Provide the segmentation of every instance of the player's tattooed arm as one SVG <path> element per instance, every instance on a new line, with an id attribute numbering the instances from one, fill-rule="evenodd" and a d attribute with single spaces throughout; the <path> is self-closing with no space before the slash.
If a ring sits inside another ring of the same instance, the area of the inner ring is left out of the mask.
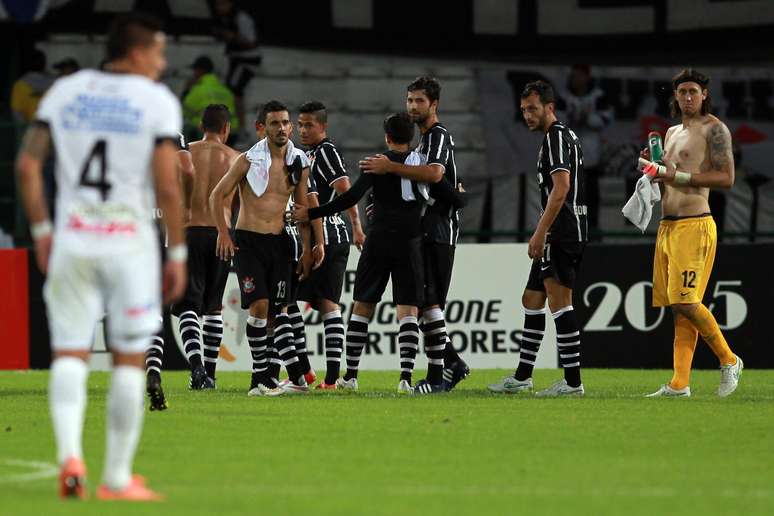
<path id="1" fill-rule="evenodd" d="M 49 156 L 51 141 L 50 132 L 48 126 L 42 123 L 33 123 L 27 130 L 24 136 L 21 147 L 21 154 L 25 154 L 33 158 L 43 161 Z"/>
<path id="2" fill-rule="evenodd" d="M 21 196 L 30 222 L 34 224 L 48 220 L 49 216 L 45 200 L 42 172 L 43 164 L 50 151 L 51 139 L 48 127 L 43 123 L 31 125 L 25 134 L 16 163 L 17 184 L 19 185 Z"/>
<path id="3" fill-rule="evenodd" d="M 719 122 L 712 125 L 707 132 L 707 158 L 700 174 L 691 174 L 691 186 L 715 188 L 731 188 L 735 180 L 735 169 L 732 148 L 732 138 L 729 130 L 723 123 Z"/>

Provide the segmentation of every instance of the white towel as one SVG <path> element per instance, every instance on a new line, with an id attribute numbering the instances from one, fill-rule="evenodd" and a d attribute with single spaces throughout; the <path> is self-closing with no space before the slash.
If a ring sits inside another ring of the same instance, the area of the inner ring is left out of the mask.
<path id="1" fill-rule="evenodd" d="M 644 233 L 650 221 L 652 214 L 653 205 L 661 201 L 661 193 L 658 184 L 652 183 L 650 177 L 643 175 L 636 184 L 634 193 L 624 206 L 622 210 L 623 215 Z"/>
<path id="2" fill-rule="evenodd" d="M 257 197 L 261 197 L 265 192 L 268 185 L 269 177 L 269 170 L 271 163 L 271 156 L 267 140 L 264 138 L 258 142 L 245 153 L 245 156 L 250 163 L 250 167 L 246 176 L 249 184 L 254 193 Z M 304 169 L 310 166 L 310 161 L 303 151 L 296 149 L 292 141 L 288 141 L 285 158 L 286 165 L 290 166 L 299 155 Z"/>

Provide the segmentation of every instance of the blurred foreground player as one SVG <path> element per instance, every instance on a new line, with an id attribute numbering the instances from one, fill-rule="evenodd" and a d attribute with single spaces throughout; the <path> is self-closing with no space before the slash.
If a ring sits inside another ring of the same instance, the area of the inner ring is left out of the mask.
<path id="1" fill-rule="evenodd" d="M 215 216 L 223 217 L 226 224 L 230 226 L 231 212 L 231 200 L 226 198 L 224 211 L 218 214 L 211 212 L 209 206 L 209 196 L 223 176 L 238 153 L 226 144 L 230 131 L 230 113 L 227 107 L 221 104 L 211 104 L 206 107 L 202 115 L 200 127 L 204 136 L 201 140 L 189 144 L 195 173 L 190 180 L 184 181 L 190 215 L 186 227 L 186 238 L 189 252 L 187 265 L 188 271 L 187 287 L 182 299 L 172 307 L 172 313 L 177 316 L 180 335 L 191 370 L 189 388 L 196 390 L 215 387 L 215 373 L 218 355 L 223 333 L 222 302 L 229 271 L 229 263 L 219 259 L 216 252 L 217 234 Z"/>
<path id="2" fill-rule="evenodd" d="M 529 131 L 539 131 L 545 134 L 538 156 L 538 179 L 541 196 L 541 216 L 534 233 L 529 242 L 528 253 L 533 262 L 522 300 L 525 316 L 519 363 L 514 374 L 489 387 L 493 392 L 514 393 L 533 390 L 532 373 L 545 329 L 545 306 L 547 301 L 556 329 L 560 364 L 564 371 L 564 378 L 536 395 L 549 397 L 585 394 L 580 372 L 580 329 L 572 304 L 573 291 L 588 236 L 585 199 L 583 157 L 579 140 L 572 130 L 557 120 L 555 113 L 555 96 L 552 86 L 542 81 L 527 83 L 521 95 L 521 111 Z"/>
<path id="3" fill-rule="evenodd" d="M 290 139 L 293 127 L 287 107 L 276 101 L 269 101 L 263 107 L 266 123 L 266 137 L 236 159 L 210 196 L 211 209 L 218 229 L 217 248 L 219 257 L 226 261 L 234 258 L 240 286 L 243 309 L 249 309 L 246 332 L 253 359 L 253 372 L 248 395 L 277 395 L 285 393 L 305 393 L 309 391 L 292 340 L 286 338 L 278 352 L 288 371 L 291 382 L 286 388 L 272 388 L 273 382 L 268 374 L 267 353 L 267 324 L 269 316 L 278 314 L 287 304 L 291 272 L 289 248 L 285 231 L 285 212 L 288 200 L 293 193 L 295 203 L 306 204 L 309 164 L 305 154 L 294 147 Z M 225 201 L 238 188 L 241 208 L 236 222 L 235 243 L 231 237 L 223 213 Z M 309 227 L 301 228 L 305 247 L 310 248 Z"/>
<path id="4" fill-rule="evenodd" d="M 114 365 L 108 400 L 107 434 L 103 483 L 97 491 L 97 498 L 141 501 L 160 500 L 139 475 L 132 475 L 132 462 L 141 431 L 143 413 L 144 353 L 159 325 L 162 280 L 157 230 L 151 216 L 155 185 L 158 206 L 163 210 L 170 244 L 163 273 L 164 301 L 175 301 L 185 290 L 186 252 L 182 228 L 182 204 L 176 168 L 176 140 L 181 129 L 181 107 L 168 88 L 156 82 L 165 67 L 165 37 L 155 19 L 137 13 L 115 20 L 106 39 L 110 72 L 85 70 L 59 80 L 42 100 L 35 122 L 26 135 L 17 163 L 18 178 L 34 241 L 37 263 L 47 277 L 44 290 L 54 354 L 50 374 L 49 398 L 60 468 L 60 496 L 84 498 L 86 471 L 81 444 L 86 397 L 87 361 L 95 327 L 104 310 L 110 319 L 108 338 Z M 56 225 L 53 229 L 44 202 L 41 168 L 53 142 L 56 151 L 57 205 Z"/>
<path id="5" fill-rule="evenodd" d="M 721 379 L 717 394 L 723 398 L 736 390 L 743 366 L 742 360 L 731 351 L 712 313 L 702 302 L 714 262 L 717 240 L 716 227 L 708 203 L 709 189 L 714 188 L 732 188 L 735 174 L 731 135 L 726 125 L 710 113 L 709 78 L 693 69 L 685 69 L 673 78 L 672 116 L 681 118 L 681 124 L 668 128 L 664 143 L 665 151 L 663 164 L 649 162 L 649 153 L 643 152 L 642 171 L 663 184 L 662 208 L 663 214 L 657 235 L 653 275 L 653 307 L 670 306 L 673 312 L 675 331 L 674 344 L 674 372 L 672 380 L 648 396 L 653 397 L 669 397 L 690 396 L 689 380 L 692 360 L 699 333 L 720 361 Z"/>

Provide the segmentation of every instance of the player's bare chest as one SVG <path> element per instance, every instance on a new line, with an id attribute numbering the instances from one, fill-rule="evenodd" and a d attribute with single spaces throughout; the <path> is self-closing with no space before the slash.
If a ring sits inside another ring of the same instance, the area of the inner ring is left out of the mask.
<path id="1" fill-rule="evenodd" d="M 699 163 L 703 160 L 706 154 L 706 138 L 703 130 L 700 128 L 684 128 L 678 129 L 671 135 L 666 147 L 666 157 L 670 160 L 678 164 Z"/>

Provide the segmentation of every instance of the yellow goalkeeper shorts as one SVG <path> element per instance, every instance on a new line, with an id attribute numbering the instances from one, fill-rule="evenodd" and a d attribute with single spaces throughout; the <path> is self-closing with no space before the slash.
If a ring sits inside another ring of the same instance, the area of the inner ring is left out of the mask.
<path id="1" fill-rule="evenodd" d="M 701 303 L 713 268 L 717 242 L 717 232 L 715 223 L 710 213 L 699 216 L 676 218 L 665 217 L 660 223 L 656 241 L 653 271 L 653 307 L 659 307 L 680 304 Z"/>

